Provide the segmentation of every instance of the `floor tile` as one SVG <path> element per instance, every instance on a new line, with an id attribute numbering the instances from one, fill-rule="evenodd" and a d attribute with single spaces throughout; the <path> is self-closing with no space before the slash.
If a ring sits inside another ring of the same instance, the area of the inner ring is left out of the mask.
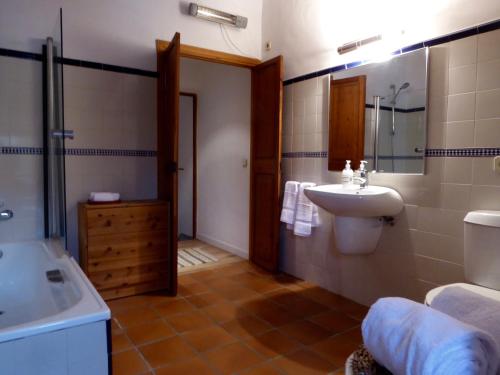
<path id="1" fill-rule="evenodd" d="M 305 345 L 310 345 L 317 342 L 325 339 L 331 335 L 331 333 L 325 329 L 315 324 L 304 320 L 302 320 L 280 327 L 279 330 L 286 335 L 293 338 L 301 343 Z"/>
<path id="2" fill-rule="evenodd" d="M 221 325 L 224 329 L 234 336 L 240 338 L 247 338 L 255 336 L 270 330 L 272 327 L 271 325 L 255 317 L 248 315 L 250 316 L 244 316 L 227 322 Z"/>
<path id="3" fill-rule="evenodd" d="M 213 325 L 213 322 L 204 314 L 198 311 L 192 311 L 190 312 L 166 317 L 165 320 L 179 333 L 187 332 L 189 331 L 203 329 Z"/>
<path id="4" fill-rule="evenodd" d="M 205 354 L 205 355 L 209 362 L 219 370 L 222 374 L 229 374 L 246 369 L 263 361 L 264 360 L 248 348 L 240 343 L 233 343 L 209 352 Z"/>
<path id="5" fill-rule="evenodd" d="M 117 299 L 106 301 L 107 304 L 113 314 L 129 309 L 143 306 L 147 304 L 147 303 L 141 294 L 136 296 L 133 296 Z"/>
<path id="6" fill-rule="evenodd" d="M 297 341 L 286 336 L 277 330 L 274 330 L 255 337 L 253 337 L 245 341 L 245 344 L 252 348 L 260 354 L 268 358 L 272 358 L 281 355 L 289 353 L 297 349 L 300 345 Z"/>
<path id="7" fill-rule="evenodd" d="M 113 375 L 137 375 L 146 373 L 148 369 L 147 365 L 136 350 L 129 350 L 114 354 L 113 353 L 112 357 Z"/>
<path id="8" fill-rule="evenodd" d="M 187 312 L 194 310 L 194 306 L 185 300 L 180 298 L 179 298 L 174 300 L 159 304 L 154 306 L 153 309 L 160 315 L 164 317 Z"/>
<path id="9" fill-rule="evenodd" d="M 265 364 L 258 365 L 242 372 L 240 373 L 243 375 L 282 375 L 283 373 L 279 371 L 276 367 L 268 363 L 263 363 Z"/>
<path id="10" fill-rule="evenodd" d="M 357 349 L 361 343 L 361 340 L 357 333 L 353 331 L 337 335 L 317 343 L 311 346 L 313 350 L 338 366 L 342 366 L 345 362 L 349 355 Z"/>
<path id="11" fill-rule="evenodd" d="M 178 286 L 178 294 L 182 296 L 187 296 L 194 295 L 206 292 L 210 291 L 209 290 L 205 285 L 200 282 L 196 282 L 186 285 L 182 285 L 182 284 Z"/>
<path id="12" fill-rule="evenodd" d="M 214 305 L 203 308 L 202 311 L 204 312 L 211 318 L 218 323 L 221 323 L 240 318 L 244 316 L 248 315 L 242 308 L 235 304 L 228 302 L 223 302 Z"/>
<path id="13" fill-rule="evenodd" d="M 112 335 L 112 352 L 114 353 L 126 350 L 132 348 L 133 346 L 131 342 L 125 333 L 120 333 L 122 334 Z"/>
<path id="14" fill-rule="evenodd" d="M 214 349 L 220 346 L 228 344 L 234 342 L 236 339 L 226 331 L 218 326 L 213 326 L 208 328 L 189 332 L 181 336 L 186 341 L 199 352 L 203 352 Z"/>
<path id="15" fill-rule="evenodd" d="M 360 324 L 359 321 L 352 318 L 341 312 L 335 311 L 330 310 L 330 311 L 319 314 L 307 319 L 313 322 L 334 333 L 340 333 Z"/>
<path id="16" fill-rule="evenodd" d="M 338 367 L 324 359 L 314 352 L 306 350 L 300 350 L 296 352 L 276 359 L 272 361 L 272 364 L 283 370 L 289 374 L 311 375 L 322 374 L 328 374 L 334 371 Z"/>
<path id="17" fill-rule="evenodd" d="M 149 342 L 173 336 L 175 333 L 171 327 L 167 324 L 161 320 L 156 320 L 143 324 L 137 325 L 132 327 L 127 330 L 127 335 L 135 345 L 140 345 Z"/>
<path id="18" fill-rule="evenodd" d="M 201 308 L 213 305 L 219 303 L 226 301 L 223 297 L 218 294 L 212 292 L 209 292 L 205 293 L 194 295 L 185 298 L 191 304 L 198 308 Z"/>
<path id="19" fill-rule="evenodd" d="M 194 357 L 186 361 L 177 362 L 177 363 L 156 369 L 156 375 L 211 375 L 215 373 L 204 360 L 198 357 Z"/>
<path id="20" fill-rule="evenodd" d="M 297 320 L 298 318 L 283 307 L 273 303 L 266 300 L 257 300 L 249 302 L 248 304 L 243 304 L 241 305 L 244 310 L 246 309 L 255 314 L 259 318 L 274 326 L 281 326 L 292 322 Z"/>
<path id="21" fill-rule="evenodd" d="M 154 368 L 169 364 L 178 361 L 194 357 L 196 354 L 183 340 L 176 336 L 176 337 L 169 338 L 139 347 L 139 349 L 153 369 Z"/>
<path id="22" fill-rule="evenodd" d="M 138 307 L 133 309 L 127 310 L 116 314 L 115 317 L 121 326 L 128 327 L 146 322 L 148 321 L 157 319 L 159 316 L 155 311 L 148 307 Z"/>

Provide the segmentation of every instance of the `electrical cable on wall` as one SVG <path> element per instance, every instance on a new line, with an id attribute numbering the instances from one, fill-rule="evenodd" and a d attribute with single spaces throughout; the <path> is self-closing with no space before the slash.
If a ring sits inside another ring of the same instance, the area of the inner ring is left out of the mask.
<path id="1" fill-rule="evenodd" d="M 222 35 L 224 40 L 229 47 L 235 50 L 239 53 L 244 56 L 250 57 L 250 55 L 241 50 L 232 40 L 224 24 L 219 24 L 221 32 Z"/>

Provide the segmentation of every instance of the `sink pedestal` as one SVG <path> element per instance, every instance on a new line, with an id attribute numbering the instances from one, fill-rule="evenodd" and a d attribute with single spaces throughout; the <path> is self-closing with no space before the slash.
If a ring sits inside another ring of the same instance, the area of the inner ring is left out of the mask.
<path id="1" fill-rule="evenodd" d="M 343 254 L 351 255 L 360 254 L 368 254 L 374 252 L 381 234 L 383 225 L 383 221 L 379 218 L 367 217 L 334 216 L 334 229 L 337 249 Z"/>

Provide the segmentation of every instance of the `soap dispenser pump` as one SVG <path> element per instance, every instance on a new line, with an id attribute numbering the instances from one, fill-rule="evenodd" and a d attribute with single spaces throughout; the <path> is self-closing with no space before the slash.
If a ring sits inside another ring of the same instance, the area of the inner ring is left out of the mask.
<path id="1" fill-rule="evenodd" d="M 353 179 L 354 173 L 350 166 L 351 160 L 346 160 L 346 164 L 345 167 L 342 172 L 342 184 L 344 188 L 346 188 L 350 187 L 353 183 Z"/>

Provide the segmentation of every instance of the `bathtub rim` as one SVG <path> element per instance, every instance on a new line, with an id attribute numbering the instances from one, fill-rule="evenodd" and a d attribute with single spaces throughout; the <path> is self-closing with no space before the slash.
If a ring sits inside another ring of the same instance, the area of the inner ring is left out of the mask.
<path id="1" fill-rule="evenodd" d="M 58 313 L 44 318 L 0 329 L 0 343 L 40 334 L 100 321 L 111 319 L 111 314 L 110 310 L 90 281 L 83 272 L 76 261 L 64 248 L 58 239 L 46 239 L 44 240 L 1 243 L 0 246 L 31 244 L 39 244 L 45 248 L 53 259 L 66 262 L 69 270 L 71 271 L 71 279 L 77 286 L 81 293 L 81 298 L 77 303 L 69 308 Z"/>

